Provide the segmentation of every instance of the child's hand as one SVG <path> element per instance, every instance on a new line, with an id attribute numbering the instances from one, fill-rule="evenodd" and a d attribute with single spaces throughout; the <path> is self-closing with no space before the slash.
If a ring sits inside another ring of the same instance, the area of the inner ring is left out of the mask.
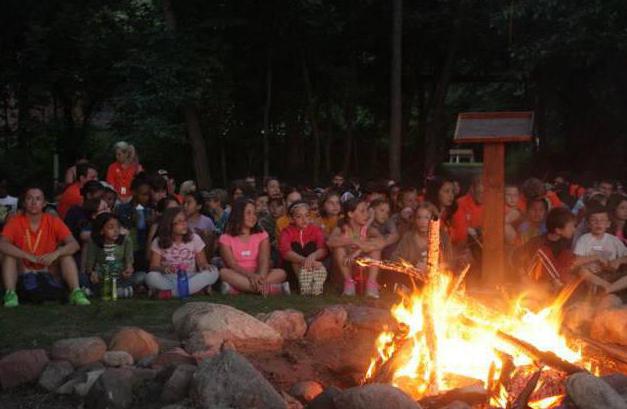
<path id="1" fill-rule="evenodd" d="M 307 256 L 303 262 L 303 266 L 302 264 L 303 269 L 308 270 L 309 270 L 313 268 L 313 263 L 316 261 L 314 256 L 312 253 L 311 255 Z"/>
<path id="2" fill-rule="evenodd" d="M 613 270 L 615 271 L 618 270 L 623 262 L 624 261 L 619 258 L 609 262 L 608 267 Z"/>
<path id="3" fill-rule="evenodd" d="M 96 272 L 92 272 L 90 275 L 90 281 L 94 284 L 98 284 L 100 280 L 99 281 L 99 276 Z"/>

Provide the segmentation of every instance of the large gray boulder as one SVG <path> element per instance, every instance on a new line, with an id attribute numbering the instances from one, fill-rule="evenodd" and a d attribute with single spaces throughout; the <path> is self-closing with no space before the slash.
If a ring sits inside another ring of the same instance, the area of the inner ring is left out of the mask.
<path id="1" fill-rule="evenodd" d="M 281 396 L 265 378 L 243 357 L 234 351 L 226 350 L 219 354 L 202 362 L 194 374 L 190 389 L 190 396 L 195 406 L 206 409 L 221 407 L 226 407 L 234 409 L 286 409 L 287 405 Z"/>
<path id="2" fill-rule="evenodd" d="M 420 409 L 420 406 L 410 397 L 398 388 L 385 384 L 369 384 L 367 385 L 351 388 L 344 391 L 333 399 L 335 407 L 343 409 L 368 409 L 375 408 L 398 409 Z"/>
<path id="3" fill-rule="evenodd" d="M 570 375 L 566 382 L 566 390 L 569 397 L 575 404 L 578 409 L 627 409 L 627 404 L 619 394 L 607 383 L 601 379 L 589 373 L 583 372 Z"/>
<path id="4" fill-rule="evenodd" d="M 52 348 L 51 355 L 54 360 L 67 360 L 76 368 L 90 364 L 101 360 L 107 349 L 106 343 L 100 337 L 83 337 L 79 338 L 72 338 L 59 340 L 53 344 Z"/>
<path id="5" fill-rule="evenodd" d="M 263 350 L 276 350 L 282 346 L 283 338 L 276 330 L 248 314 L 227 305 L 201 302 L 191 302 L 186 304 L 175 311 L 172 317 L 173 325 L 179 337 L 183 339 L 188 339 L 194 334 L 205 333 L 204 338 L 211 339 L 210 348 L 215 345 L 216 339 L 230 342 L 238 351 L 251 352 Z M 187 347 L 188 352 L 193 353 Z"/>

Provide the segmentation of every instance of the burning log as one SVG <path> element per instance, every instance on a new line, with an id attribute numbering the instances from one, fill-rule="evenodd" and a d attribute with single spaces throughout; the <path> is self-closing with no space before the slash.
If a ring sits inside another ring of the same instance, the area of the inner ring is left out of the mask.
<path id="1" fill-rule="evenodd" d="M 536 389 L 539 381 L 542 374 L 543 368 L 539 368 L 531 377 L 512 405 L 510 409 L 527 409 L 530 397 Z"/>
<path id="2" fill-rule="evenodd" d="M 366 380 L 366 383 L 391 383 L 393 379 L 395 371 L 399 367 L 401 363 L 405 361 L 413 346 L 411 342 L 408 342 L 408 339 L 400 339 L 396 342 L 397 348 L 390 358 L 381 365 L 380 360 L 378 361 L 380 366 L 375 368 L 375 376 Z"/>
<path id="3" fill-rule="evenodd" d="M 423 325 L 425 340 L 428 349 L 430 366 L 428 382 L 430 393 L 438 393 L 439 376 L 438 371 L 438 346 L 436 328 L 431 310 L 432 306 L 432 300 L 427 299 L 430 297 L 424 297 L 422 305 Z M 439 265 L 440 229 L 440 220 L 429 221 L 427 264 L 427 286 L 434 286 Z M 433 291 L 428 293 L 432 295 Z"/>
<path id="4" fill-rule="evenodd" d="M 495 374 L 496 370 L 494 363 L 491 367 L 490 376 L 489 374 L 487 387 L 488 395 L 487 397 L 489 402 L 498 402 L 502 397 L 503 392 L 507 393 L 507 388 L 511 378 L 511 376 L 515 368 L 512 356 L 496 349 L 495 352 L 501 362 L 501 369 L 497 379 Z"/>
<path id="5" fill-rule="evenodd" d="M 494 331 L 498 337 L 521 351 L 534 360 L 559 371 L 564 372 L 568 375 L 579 372 L 587 372 L 586 370 L 560 358 L 554 353 L 550 351 L 542 351 L 531 344 L 525 341 L 499 330 Z M 491 330 L 492 328 L 473 319 L 465 316 L 462 316 L 459 321 L 470 326 L 478 326 L 486 328 L 486 330 Z"/>
<path id="6" fill-rule="evenodd" d="M 496 335 L 502 340 L 509 343 L 526 354 L 536 362 L 540 362 L 554 369 L 564 372 L 569 375 L 579 372 L 586 372 L 586 370 L 576 365 L 559 358 L 555 353 L 548 351 L 541 351 L 528 342 L 524 341 L 505 333 L 501 330 L 497 330 Z"/>
<path id="7" fill-rule="evenodd" d="M 362 267 L 375 267 L 400 273 L 409 276 L 410 278 L 418 280 L 422 282 L 426 281 L 425 273 L 418 269 L 410 263 L 404 260 L 396 261 L 383 261 L 365 257 L 361 257 L 354 260 L 356 264 Z"/>
<path id="8" fill-rule="evenodd" d="M 619 361 L 624 364 L 627 364 L 627 348 L 612 344 L 607 344 L 602 342 L 596 341 L 590 338 L 580 335 L 576 334 L 566 328 L 565 331 L 570 336 L 577 339 L 588 346 L 595 349 L 599 351 L 611 359 Z"/>
<path id="9" fill-rule="evenodd" d="M 466 403 L 469 405 L 476 405 L 485 402 L 487 395 L 486 389 L 479 385 L 473 385 L 465 387 L 453 389 L 439 395 L 424 398 L 418 401 L 419 405 L 424 408 L 441 408 L 455 401 L 461 401 Z"/>

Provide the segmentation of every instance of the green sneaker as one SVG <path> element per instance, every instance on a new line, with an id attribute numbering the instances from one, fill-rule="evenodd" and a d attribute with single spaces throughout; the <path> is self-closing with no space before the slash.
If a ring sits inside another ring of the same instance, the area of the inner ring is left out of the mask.
<path id="1" fill-rule="evenodd" d="M 16 290 L 8 290 L 5 292 L 4 299 L 4 306 L 8 308 L 13 308 L 18 306 L 19 304 L 18 297 L 15 291 Z"/>
<path id="2" fill-rule="evenodd" d="M 91 303 L 87 298 L 85 294 L 82 289 L 76 288 L 78 289 L 73 290 L 70 296 L 69 300 L 71 305 L 77 305 L 81 306 L 90 305 Z"/>

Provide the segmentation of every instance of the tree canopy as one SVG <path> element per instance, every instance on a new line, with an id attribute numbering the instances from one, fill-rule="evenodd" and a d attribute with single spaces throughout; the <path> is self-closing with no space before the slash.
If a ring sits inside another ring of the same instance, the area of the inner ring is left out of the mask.
<path id="1" fill-rule="evenodd" d="M 208 183 L 218 186 L 246 174 L 273 174 L 293 182 L 322 180 L 337 169 L 366 179 L 389 174 L 389 159 L 393 2 L 374 0 L 217 1 L 83 0 L 6 0 L 0 18 L 0 169 L 16 184 L 31 179 L 52 182 L 53 154 L 59 153 L 62 167 L 85 155 L 104 168 L 112 158 L 111 146 L 119 139 L 134 143 L 147 168 L 166 167 L 180 179 L 206 177 Z M 618 0 L 526 1 L 428 0 L 402 3 L 401 124 L 401 176 L 409 184 L 436 170 L 450 146 L 457 112 L 534 110 L 537 142 L 509 148 L 510 170 L 516 177 L 564 170 L 625 178 L 627 111 L 627 3 Z M 199 148 L 206 156 L 206 167 L 193 167 L 189 158 L 199 159 Z"/>

